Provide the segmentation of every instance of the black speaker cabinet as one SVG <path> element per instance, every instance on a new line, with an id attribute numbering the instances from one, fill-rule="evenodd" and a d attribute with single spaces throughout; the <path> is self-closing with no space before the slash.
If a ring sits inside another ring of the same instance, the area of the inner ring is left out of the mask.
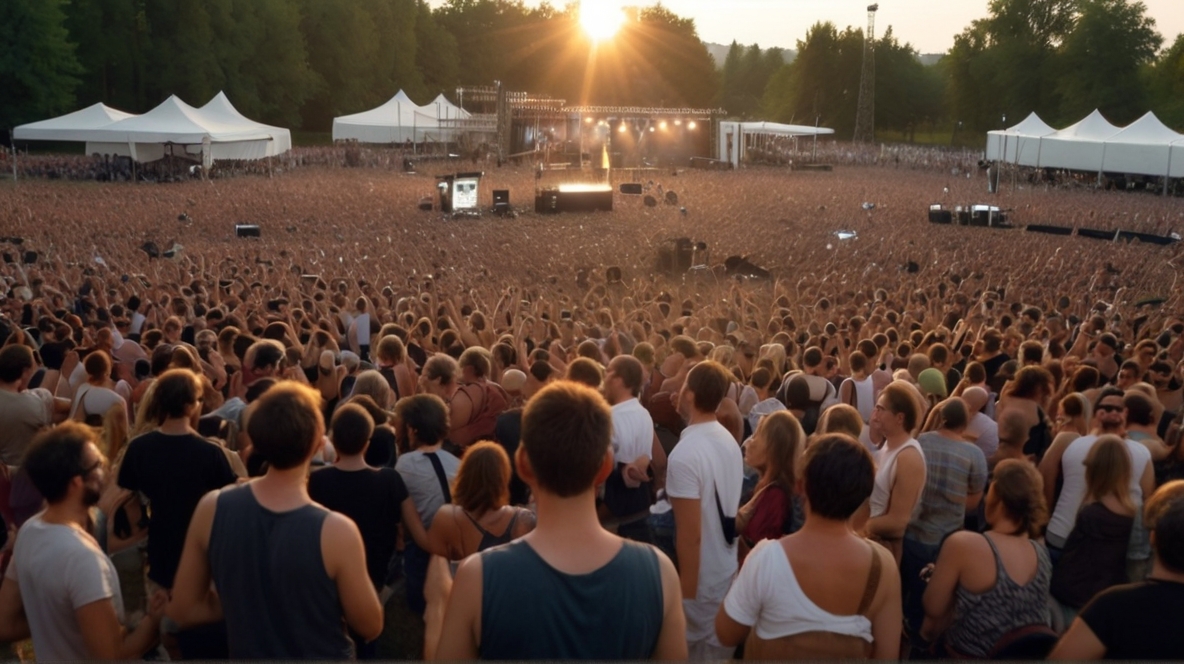
<path id="1" fill-rule="evenodd" d="M 236 237 L 244 238 L 245 237 L 261 237 L 261 230 L 258 225 L 250 224 L 235 224 L 235 233 Z"/>

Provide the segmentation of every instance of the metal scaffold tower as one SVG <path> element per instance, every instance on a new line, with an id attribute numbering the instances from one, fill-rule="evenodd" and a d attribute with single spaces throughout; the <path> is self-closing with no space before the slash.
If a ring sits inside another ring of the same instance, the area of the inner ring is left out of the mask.
<path id="1" fill-rule="evenodd" d="M 874 142 L 875 79 L 875 30 L 874 26 L 875 14 L 878 9 L 878 3 L 867 6 L 868 16 L 868 28 L 865 34 L 861 77 L 853 141 L 858 142 Z"/>

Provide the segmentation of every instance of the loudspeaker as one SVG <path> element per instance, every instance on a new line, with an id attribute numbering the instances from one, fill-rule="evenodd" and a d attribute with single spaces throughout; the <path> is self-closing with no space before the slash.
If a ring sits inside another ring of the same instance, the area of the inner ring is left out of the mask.
<path id="1" fill-rule="evenodd" d="M 951 211 L 945 209 L 940 205 L 931 205 L 929 209 L 929 220 L 931 223 L 946 224 L 951 224 L 953 220 L 953 215 Z"/>
<path id="2" fill-rule="evenodd" d="M 500 203 L 508 205 L 510 204 L 510 190 L 499 190 L 495 189 L 493 192 L 493 200 L 495 208 Z"/>
<path id="3" fill-rule="evenodd" d="M 240 238 L 249 237 L 261 237 L 261 230 L 258 225 L 250 224 L 235 224 L 235 235 Z"/>
<path id="4" fill-rule="evenodd" d="M 630 195 L 641 195 L 643 192 L 643 185 L 640 183 L 623 183 L 619 185 L 619 190 L 621 194 Z"/>
<path id="5" fill-rule="evenodd" d="M 536 203 L 535 207 L 537 213 L 559 213 L 559 191 L 556 189 L 543 189 L 536 197 Z"/>

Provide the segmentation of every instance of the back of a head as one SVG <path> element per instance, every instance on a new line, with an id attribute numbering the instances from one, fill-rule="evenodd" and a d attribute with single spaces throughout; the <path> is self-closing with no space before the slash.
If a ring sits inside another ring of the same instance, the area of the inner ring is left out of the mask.
<path id="1" fill-rule="evenodd" d="M 365 407 L 358 403 L 348 402 L 339 407 L 333 415 L 330 423 L 331 437 L 335 449 L 341 454 L 351 456 L 362 453 L 368 444 L 374 430 L 375 424 L 373 418 Z M 369 398 L 362 395 L 358 398 Z"/>
<path id="2" fill-rule="evenodd" d="M 1149 426 L 1155 423 L 1153 402 L 1145 395 L 1132 389 L 1123 394 L 1123 403 L 1127 411 L 1127 425 Z"/>
<path id="3" fill-rule="evenodd" d="M 585 357 L 578 357 L 569 364 L 565 376 L 566 380 L 582 384 L 597 390 L 603 381 L 604 374 L 601 365 L 595 360 Z"/>
<path id="4" fill-rule="evenodd" d="M 406 430 L 410 439 L 409 443 L 413 449 L 422 446 L 430 446 L 442 441 L 449 431 L 449 418 L 446 404 L 439 397 L 429 394 L 417 394 L 400 400 L 396 405 L 395 410 L 401 428 Z"/>
<path id="5" fill-rule="evenodd" d="M 400 338 L 392 334 L 382 337 L 379 342 L 376 351 L 376 355 L 380 361 L 390 364 L 396 364 L 403 361 L 405 354 L 405 346 Z"/>
<path id="6" fill-rule="evenodd" d="M 154 411 L 158 413 L 161 423 L 165 419 L 174 419 L 184 417 L 188 408 L 197 402 L 202 397 L 203 389 L 201 381 L 197 374 L 187 369 L 172 369 L 167 371 L 157 379 L 153 396 L 156 403 Z"/>
<path id="7" fill-rule="evenodd" d="M 23 345 L 9 345 L 0 349 L 0 382 L 13 383 L 20 379 L 25 370 L 34 366 L 35 362 L 32 350 Z"/>
<path id="8" fill-rule="evenodd" d="M 803 355 L 803 366 L 808 369 L 814 368 L 821 364 L 823 360 L 823 354 L 822 349 L 816 346 L 811 347 L 806 349 Z"/>
<path id="9" fill-rule="evenodd" d="M 855 350 L 849 356 L 849 365 L 852 372 L 862 372 L 867 368 L 868 360 L 867 356 L 859 350 Z"/>
<path id="10" fill-rule="evenodd" d="M 912 377 L 914 381 L 918 380 L 922 372 L 930 368 L 930 361 L 927 355 L 915 353 L 909 356 L 907 366 L 908 373 Z"/>
<path id="11" fill-rule="evenodd" d="M 609 407 L 601 395 L 589 387 L 568 381 L 561 381 L 547 386 L 534 396 L 525 408 L 522 419 L 521 446 L 528 459 L 539 489 L 562 498 L 573 497 L 592 489 L 604 464 L 611 440 L 611 416 Z"/>
<path id="12" fill-rule="evenodd" d="M 377 370 L 371 369 L 358 374 L 351 395 L 366 395 L 370 397 L 381 407 L 386 407 L 390 398 L 391 390 L 386 378 Z"/>
<path id="13" fill-rule="evenodd" d="M 489 375 L 491 363 L 487 350 L 475 346 L 464 350 L 459 359 L 458 364 L 460 368 L 469 368 L 477 378 L 484 378 Z"/>
<path id="14" fill-rule="evenodd" d="M 803 461 L 803 475 L 810 516 L 839 521 L 847 521 L 871 495 L 875 478 L 875 465 L 867 449 L 853 438 L 842 434 L 828 434 L 820 437 L 810 445 Z"/>
<path id="15" fill-rule="evenodd" d="M 483 441 L 470 446 L 466 451 L 459 468 L 452 487 L 453 502 L 471 514 L 480 514 L 486 511 L 497 509 L 509 503 L 509 484 L 512 474 L 510 460 L 504 449 L 498 443 Z"/>
<path id="16" fill-rule="evenodd" d="M 846 434 L 857 440 L 860 436 L 864 425 L 861 414 L 856 408 L 848 404 L 836 404 L 826 409 L 821 415 L 816 432 L 822 434 Z"/>
<path id="17" fill-rule="evenodd" d="M 1154 534 L 1153 545 L 1158 562 L 1172 572 L 1179 574 L 1184 573 L 1184 480 L 1176 480 L 1164 484 L 1148 499 L 1144 508 L 1144 526 Z"/>
<path id="18" fill-rule="evenodd" d="M 1048 370 L 1040 366 L 1026 366 L 1019 369 L 1013 380 L 1011 397 L 1036 400 L 1053 392 L 1053 378 Z"/>
<path id="19" fill-rule="evenodd" d="M 961 432 L 967 427 L 969 420 L 969 413 L 965 403 L 962 399 L 956 397 L 947 400 L 941 404 L 939 413 L 941 420 L 941 427 L 950 431 L 957 432 Z"/>
<path id="20" fill-rule="evenodd" d="M 441 354 L 434 354 L 425 363 L 422 372 L 422 376 L 428 380 L 440 380 L 442 385 L 449 385 L 455 380 L 459 372 L 459 368 L 457 363 L 454 359 L 447 355 Z"/>
<path id="21" fill-rule="evenodd" d="M 917 382 L 924 395 L 931 395 L 940 399 L 944 399 L 947 395 L 947 389 L 946 378 L 939 370 L 932 368 L 925 368 L 917 377 Z"/>
<path id="22" fill-rule="evenodd" d="M 981 412 L 986 405 L 989 399 L 989 395 L 987 391 L 980 387 L 971 387 L 964 390 L 962 397 L 971 413 L 971 418 L 975 414 Z"/>
<path id="23" fill-rule="evenodd" d="M 1090 449 L 1084 461 L 1087 490 L 1087 495 L 1099 501 L 1106 496 L 1113 496 L 1121 504 L 1133 510 L 1134 506 L 1130 498 L 1130 477 L 1132 464 L 1124 440 L 1117 435 L 1103 435 L 1098 438 Z"/>
<path id="24" fill-rule="evenodd" d="M 694 340 L 687 336 L 683 335 L 678 335 L 671 339 L 668 346 L 674 351 L 682 355 L 687 359 L 693 359 L 697 357 L 698 353 L 698 348 Z"/>
<path id="25" fill-rule="evenodd" d="M 810 386 L 808 381 L 803 374 L 798 373 L 790 377 L 785 390 L 785 404 L 789 409 L 798 410 L 805 410 L 810 405 Z"/>
<path id="26" fill-rule="evenodd" d="M 95 442 L 93 429 L 80 423 L 67 421 L 53 428 L 39 433 L 31 442 L 21 463 L 21 468 L 25 471 L 40 494 L 50 504 L 60 503 L 66 495 L 69 485 L 73 478 L 84 474 L 87 469 L 83 467 L 84 451 L 87 443 Z"/>
<path id="27" fill-rule="evenodd" d="M 797 460 L 805 447 L 806 437 L 801 424 L 793 414 L 785 410 L 780 410 L 764 416 L 761 420 L 754 435 L 760 435 L 764 441 L 766 458 L 769 472 L 786 486 L 792 488 L 796 482 L 798 467 Z"/>
<path id="28" fill-rule="evenodd" d="M 1007 459 L 998 464 L 994 470 L 994 479 L 991 490 L 1003 510 L 1019 524 L 1019 530 L 1014 534 L 1037 538 L 1048 519 L 1048 511 L 1043 492 L 1043 480 L 1033 464 L 1025 460 Z"/>
<path id="29" fill-rule="evenodd" d="M 966 367 L 964 374 L 965 379 L 972 385 L 977 385 L 985 383 L 987 377 L 984 365 L 977 362 L 970 362 Z"/>
<path id="30" fill-rule="evenodd" d="M 532 377 L 540 383 L 546 383 L 553 375 L 556 372 L 549 362 L 542 360 L 536 360 L 531 364 L 529 369 Z"/>
<path id="31" fill-rule="evenodd" d="M 252 444 L 252 453 L 257 454 L 275 470 L 287 470 L 299 466 L 310 459 L 324 432 L 320 393 L 311 388 L 292 381 L 283 381 L 271 388 L 254 402 L 248 409 L 247 431 Z"/>
<path id="32" fill-rule="evenodd" d="M 255 342 L 247 351 L 247 355 L 253 358 L 251 366 L 254 370 L 259 371 L 271 368 L 278 368 L 280 362 L 284 357 L 284 346 L 277 341 L 269 339 L 266 339 Z"/>
<path id="33" fill-rule="evenodd" d="M 88 354 L 84 361 L 84 369 L 89 380 L 94 381 L 101 381 L 105 379 L 110 375 L 111 369 L 111 360 L 105 351 L 97 350 Z"/>
<path id="34" fill-rule="evenodd" d="M 997 424 L 998 439 L 1000 443 L 1022 448 L 1027 442 L 1029 430 L 1024 413 L 1017 409 L 1011 409 L 1000 414 Z"/>
<path id="35" fill-rule="evenodd" d="M 731 373 L 719 363 L 710 361 L 704 361 L 695 365 L 687 375 L 685 386 L 693 395 L 693 405 L 696 410 L 702 413 L 714 413 L 726 395 L 733 378 Z"/>
<path id="36" fill-rule="evenodd" d="M 611 365 L 616 376 L 620 377 L 625 387 L 635 397 L 639 396 L 641 392 L 643 379 L 643 367 L 641 363 L 637 358 L 631 356 L 623 355 L 613 359 Z"/>
<path id="37" fill-rule="evenodd" d="M 632 355 L 644 365 L 651 366 L 655 363 L 655 350 L 652 344 L 648 342 L 642 342 L 635 345 L 632 351 Z"/>

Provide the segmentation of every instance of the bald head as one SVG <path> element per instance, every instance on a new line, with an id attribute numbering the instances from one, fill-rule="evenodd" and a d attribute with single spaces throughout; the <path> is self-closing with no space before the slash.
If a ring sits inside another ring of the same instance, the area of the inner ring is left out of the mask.
<path id="1" fill-rule="evenodd" d="M 978 387 L 970 387 L 963 392 L 962 398 L 966 405 L 970 416 L 981 412 L 988 402 L 989 395 L 985 389 Z"/>

